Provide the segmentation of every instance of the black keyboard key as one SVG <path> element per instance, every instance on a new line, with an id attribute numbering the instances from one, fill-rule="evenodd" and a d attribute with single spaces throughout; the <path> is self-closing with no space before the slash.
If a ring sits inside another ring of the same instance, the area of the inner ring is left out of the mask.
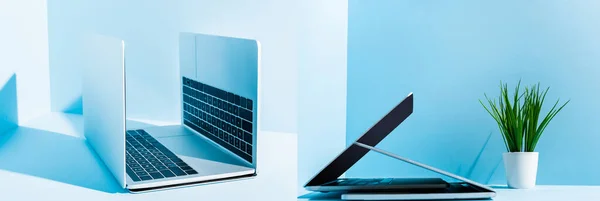
<path id="1" fill-rule="evenodd" d="M 177 167 L 172 167 L 174 168 L 170 168 L 170 169 L 174 174 L 178 176 L 183 176 L 187 174 L 184 172 L 184 171 Z"/>
<path id="2" fill-rule="evenodd" d="M 236 95 L 234 95 L 234 104 L 239 105 L 240 103 L 240 96 Z"/>
<path id="3" fill-rule="evenodd" d="M 237 128 L 233 128 L 235 136 L 243 140 L 244 134 L 243 130 Z"/>
<path id="4" fill-rule="evenodd" d="M 146 170 L 146 171 L 150 173 L 155 172 L 159 171 L 158 170 L 154 168 L 149 168 L 144 170 Z"/>
<path id="5" fill-rule="evenodd" d="M 233 113 L 233 108 L 234 106 L 233 105 L 228 103 L 227 106 L 227 110 L 229 113 Z"/>
<path id="6" fill-rule="evenodd" d="M 189 175 L 196 174 L 198 173 L 194 170 L 185 170 L 185 174 L 186 173 Z"/>
<path id="7" fill-rule="evenodd" d="M 170 177 L 174 177 L 177 175 L 173 174 L 170 170 L 163 170 L 159 172 L 164 176 L 168 178 Z"/>
<path id="8" fill-rule="evenodd" d="M 234 94 L 228 92 L 227 95 L 227 101 L 231 103 L 234 103 L 234 98 L 235 100 L 234 95 Z"/>
<path id="9" fill-rule="evenodd" d="M 252 144 L 252 135 L 248 133 L 244 133 L 244 139 L 243 137 L 244 141 L 245 141 L 250 144 Z"/>
<path id="10" fill-rule="evenodd" d="M 240 143 L 240 147 L 239 148 L 240 150 L 244 150 L 244 152 L 245 152 L 247 144 L 242 141 Z"/>
<path id="11" fill-rule="evenodd" d="M 139 178 L 143 181 L 150 180 L 153 178 L 149 176 L 140 176 Z"/>
<path id="12" fill-rule="evenodd" d="M 168 167 L 161 165 L 160 166 L 156 166 L 155 168 L 160 171 L 164 170 L 168 170 Z"/>
<path id="13" fill-rule="evenodd" d="M 146 172 L 135 172 L 135 174 L 141 177 L 142 176 L 146 176 L 149 174 Z"/>
<path id="14" fill-rule="evenodd" d="M 246 108 L 251 111 L 253 110 L 253 101 L 251 99 L 247 99 Z"/>
<path id="15" fill-rule="evenodd" d="M 235 120 L 235 124 L 237 127 L 241 127 L 241 122 L 242 120 L 238 117 L 236 117 Z"/>
<path id="16" fill-rule="evenodd" d="M 126 166 L 126 171 L 127 173 L 133 181 L 140 181 L 140 179 L 134 172 L 131 168 L 127 167 Z"/>
<path id="17" fill-rule="evenodd" d="M 135 168 L 140 167 L 140 165 L 136 163 L 137 164 L 128 164 L 130 167 Z"/>
<path id="18" fill-rule="evenodd" d="M 250 122 L 252 122 L 252 112 L 249 111 L 245 109 L 240 109 L 239 112 L 240 117 L 241 117 L 246 120 Z"/>
<path id="19" fill-rule="evenodd" d="M 232 132 L 232 128 L 229 124 L 225 124 L 225 129 L 227 132 L 228 133 L 234 133 Z"/>
<path id="20" fill-rule="evenodd" d="M 185 171 L 192 170 L 192 168 L 191 167 L 186 165 L 187 166 L 180 166 L 181 169 Z"/>
<path id="21" fill-rule="evenodd" d="M 251 145 L 247 145 L 246 148 L 246 153 L 250 155 L 252 155 L 252 146 Z"/>
<path id="22" fill-rule="evenodd" d="M 230 122 L 230 115 L 229 114 L 225 114 L 224 116 L 225 118 L 223 119 L 227 122 Z"/>
<path id="23" fill-rule="evenodd" d="M 227 100 L 228 99 L 227 94 L 227 92 L 220 89 L 218 89 L 220 94 L 220 97 L 219 98 L 223 100 Z"/>
<path id="24" fill-rule="evenodd" d="M 252 133 L 252 124 L 246 121 L 242 121 L 242 128 L 247 132 Z"/>
<path id="25" fill-rule="evenodd" d="M 158 179 L 163 178 L 165 177 L 161 174 L 157 172 L 152 172 L 154 173 L 150 173 L 150 176 L 154 179 Z"/>
<path id="26" fill-rule="evenodd" d="M 239 106 L 242 106 L 240 107 L 245 108 L 246 107 L 247 99 L 243 97 L 240 97 L 240 102 Z"/>
<path id="27" fill-rule="evenodd" d="M 143 168 L 135 167 L 137 168 L 132 168 L 133 171 L 137 172 L 144 171 L 144 169 Z"/>

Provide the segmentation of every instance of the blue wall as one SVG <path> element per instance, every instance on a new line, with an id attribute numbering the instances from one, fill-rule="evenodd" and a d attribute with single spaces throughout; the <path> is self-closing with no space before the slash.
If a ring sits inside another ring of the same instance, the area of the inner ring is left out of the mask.
<path id="1" fill-rule="evenodd" d="M 298 187 L 300 195 L 305 191 L 302 186 L 345 148 L 346 113 L 347 53 L 348 9 L 348 0 L 303 0 L 301 6 L 294 8 L 310 14 L 303 19 L 298 28 L 304 31 L 299 37 L 298 65 L 298 138 Z"/>
<path id="2" fill-rule="evenodd" d="M 347 144 L 354 140 L 410 92 L 415 93 L 415 107 L 413 115 L 380 144 L 381 148 L 489 184 L 505 184 L 501 153 L 506 151 L 495 123 L 477 101 L 486 93 L 496 96 L 500 79 L 514 85 L 521 77 L 526 84 L 541 82 L 543 86 L 551 86 L 548 100 L 571 99 L 571 103 L 554 119 L 539 142 L 537 149 L 540 153 L 538 184 L 600 184 L 600 161 L 589 158 L 600 151 L 600 129 L 597 125 L 600 108 L 600 79 L 600 2 L 592 0 L 479 1 L 473 0 L 443 1 L 349 0 L 347 136 Z M 375 154 L 370 154 L 349 171 L 347 176 L 432 176 L 423 171 Z"/>

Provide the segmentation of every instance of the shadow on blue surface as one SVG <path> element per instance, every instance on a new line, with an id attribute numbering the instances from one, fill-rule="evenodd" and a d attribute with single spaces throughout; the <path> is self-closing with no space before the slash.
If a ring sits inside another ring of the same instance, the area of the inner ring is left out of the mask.
<path id="1" fill-rule="evenodd" d="M 66 113 L 75 114 L 83 114 L 82 109 L 82 96 L 79 96 L 79 97 L 73 100 L 62 112 Z"/>
<path id="2" fill-rule="evenodd" d="M 16 80 L 16 76 L 17 75 L 13 74 L 6 83 L 0 83 L 0 135 L 7 131 L 8 131 L 16 127 L 18 122 L 17 97 Z"/>
<path id="3" fill-rule="evenodd" d="M 42 130 L 24 127 L 18 127 L 18 128 L 0 137 L 0 169 L 46 179 L 99 191 L 110 193 L 125 192 L 117 183 L 111 174 L 98 157 L 87 144 L 85 139 Z"/>

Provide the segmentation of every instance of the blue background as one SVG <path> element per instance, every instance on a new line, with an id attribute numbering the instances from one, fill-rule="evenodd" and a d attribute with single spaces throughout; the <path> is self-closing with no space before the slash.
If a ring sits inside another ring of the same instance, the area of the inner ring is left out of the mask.
<path id="1" fill-rule="evenodd" d="M 415 102 L 414 114 L 381 143 L 379 147 L 418 161 L 488 184 L 505 184 L 501 153 L 506 151 L 495 123 L 478 102 L 485 93 L 496 97 L 499 93 L 498 85 L 501 79 L 513 87 L 520 78 L 526 84 L 541 82 L 542 86 L 551 86 L 547 99 L 552 102 L 559 98 L 572 102 L 552 121 L 535 149 L 540 152 L 538 184 L 574 184 L 585 185 L 600 184 L 600 161 L 593 158 L 600 150 L 598 143 L 600 139 L 597 115 L 600 111 L 600 80 L 600 2 L 591 0 L 478 1 L 474 0 L 442 1 L 429 0 L 413 1 L 383 0 L 349 0 L 347 144 L 353 141 L 410 92 L 414 92 Z M 349 171 L 346 176 L 430 176 L 433 175 L 377 154 L 370 154 Z"/>

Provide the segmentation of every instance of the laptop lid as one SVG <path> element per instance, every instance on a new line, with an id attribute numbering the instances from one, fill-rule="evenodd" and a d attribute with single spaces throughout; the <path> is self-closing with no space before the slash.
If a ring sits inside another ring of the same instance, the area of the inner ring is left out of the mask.
<path id="1" fill-rule="evenodd" d="M 232 155 L 241 159 L 252 167 L 256 167 L 257 161 L 256 153 L 257 135 L 260 128 L 259 122 L 260 118 L 259 90 L 260 80 L 260 44 L 258 40 L 192 33 L 180 33 L 180 62 L 182 105 L 182 125 L 194 131 L 208 139 Z"/>
<path id="2" fill-rule="evenodd" d="M 125 188 L 125 128 L 125 76 L 124 43 L 121 39 L 98 35 L 94 35 L 88 37 L 84 45 L 85 56 L 83 66 L 82 92 L 84 125 L 84 135 L 88 142 L 104 163 L 122 187 Z"/>
<path id="3" fill-rule="evenodd" d="M 375 146 L 399 125 L 409 116 L 413 113 L 413 94 L 411 93 L 380 120 L 376 123 L 360 137 L 355 141 L 366 145 Z M 334 180 L 340 176 L 356 163 L 359 160 L 367 154 L 370 150 L 353 143 L 348 147 L 322 170 L 310 180 L 309 180 L 305 186 L 318 186 Z"/>

